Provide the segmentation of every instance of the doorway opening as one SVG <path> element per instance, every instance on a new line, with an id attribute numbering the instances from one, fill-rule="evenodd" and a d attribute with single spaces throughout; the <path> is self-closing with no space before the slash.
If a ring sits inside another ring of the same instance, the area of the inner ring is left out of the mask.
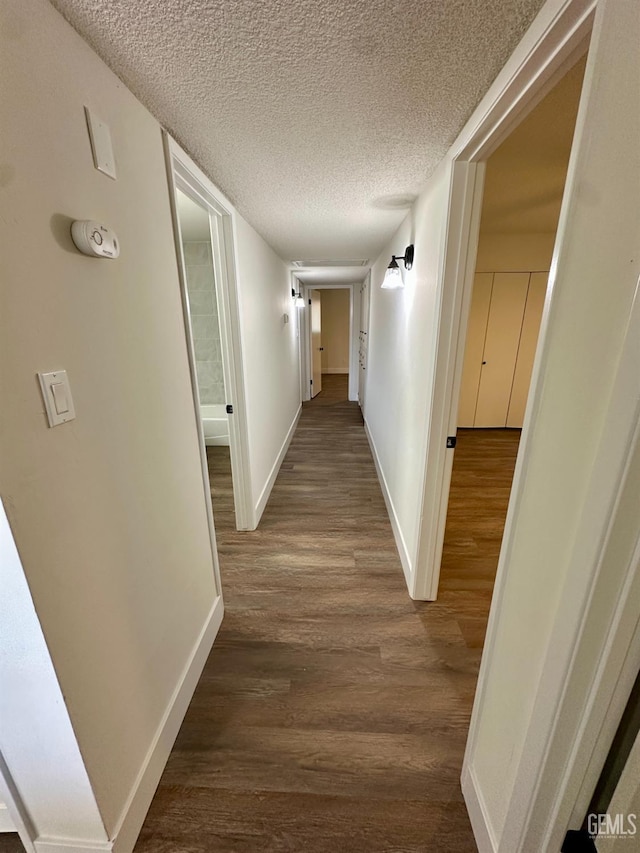
<path id="1" fill-rule="evenodd" d="M 350 345 L 351 290 L 346 288 L 312 289 L 309 293 L 309 299 L 311 334 L 311 358 L 312 362 L 311 393 L 312 399 L 320 395 L 325 399 L 331 399 L 335 401 L 347 401 L 349 396 L 348 381 L 349 377 Z"/>
<path id="2" fill-rule="evenodd" d="M 326 284 L 322 283 L 304 284 L 295 276 L 295 289 L 301 291 L 304 301 L 304 307 L 300 308 L 300 352 L 302 395 L 303 401 L 312 400 L 334 402 L 358 400 L 360 378 L 357 365 L 359 360 L 359 337 L 362 282 Z"/>
<path id="3" fill-rule="evenodd" d="M 235 525 L 232 476 L 231 471 L 229 417 L 227 410 L 227 392 L 224 381 L 223 357 L 219 310 L 217 298 L 209 212 L 182 190 L 176 188 L 176 208 L 180 231 L 188 297 L 188 312 L 194 351 L 200 413 L 211 485 L 211 492 L 216 520 Z"/>
<path id="4" fill-rule="evenodd" d="M 231 217 L 208 180 L 172 140 L 166 137 L 166 145 L 180 275 L 186 337 L 201 450 L 205 488 L 212 499 L 217 519 L 241 530 L 256 529 L 255 513 L 252 506 L 241 347 L 240 342 L 238 299 L 235 276 L 233 237 Z"/>
<path id="5" fill-rule="evenodd" d="M 494 585 L 537 343 L 587 56 L 578 61 L 487 160 L 476 264 L 466 332 L 459 351 L 464 354 L 457 411 L 456 447 L 453 462 L 440 571 L 439 596 L 456 595 L 460 588 L 475 590 L 467 618 L 460 622 L 468 644 L 481 650 Z"/>

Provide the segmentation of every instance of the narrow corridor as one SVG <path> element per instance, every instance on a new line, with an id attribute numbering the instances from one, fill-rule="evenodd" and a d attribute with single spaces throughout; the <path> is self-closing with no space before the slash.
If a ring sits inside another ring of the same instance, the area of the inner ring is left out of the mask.
<path id="1" fill-rule="evenodd" d="M 135 853 L 208 853 L 289 851 L 300 853 L 377 853 L 381 851 L 470 853 L 476 849 L 460 789 L 459 777 L 479 662 L 478 632 L 485 624 L 489 600 L 458 576 L 444 578 L 444 592 L 437 604 L 410 601 L 357 403 L 341 402 L 337 379 L 318 399 L 304 405 L 301 420 L 257 532 L 240 534 L 234 530 L 228 452 L 210 448 L 210 472 L 226 608 L 226 615 L 137 844 Z M 468 641 L 469 619 L 474 631 Z"/>

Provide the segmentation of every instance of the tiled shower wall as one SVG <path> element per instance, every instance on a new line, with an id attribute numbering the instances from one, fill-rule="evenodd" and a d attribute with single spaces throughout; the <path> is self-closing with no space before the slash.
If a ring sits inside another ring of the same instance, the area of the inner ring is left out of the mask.
<path id="1" fill-rule="evenodd" d="M 196 359 L 196 368 L 201 404 L 225 404 L 225 397 L 218 313 L 210 242 L 202 242 L 187 242 L 183 243 L 184 251 L 192 330 Z"/>

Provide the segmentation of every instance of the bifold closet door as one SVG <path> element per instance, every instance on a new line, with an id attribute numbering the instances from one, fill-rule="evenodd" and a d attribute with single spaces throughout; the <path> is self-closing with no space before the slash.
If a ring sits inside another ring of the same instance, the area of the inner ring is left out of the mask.
<path id="1" fill-rule="evenodd" d="M 540 328 L 547 286 L 548 272 L 535 272 L 531 273 L 521 334 L 506 425 L 509 427 L 522 428 L 526 406 L 528 397 L 532 371 Z"/>
<path id="2" fill-rule="evenodd" d="M 489 312 L 493 280 L 493 273 L 475 273 L 469 317 L 467 328 L 465 348 L 458 414 L 458 427 L 474 427 L 475 416 Z"/>
<path id="3" fill-rule="evenodd" d="M 506 427 L 507 419 L 529 283 L 529 273 L 520 273 L 498 273 L 494 274 L 481 370 L 474 424 L 475 427 Z"/>

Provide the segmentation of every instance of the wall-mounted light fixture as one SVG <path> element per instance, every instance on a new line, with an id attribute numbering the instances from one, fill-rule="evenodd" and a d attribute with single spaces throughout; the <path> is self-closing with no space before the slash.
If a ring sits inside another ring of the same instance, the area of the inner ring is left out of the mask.
<path id="1" fill-rule="evenodd" d="M 296 292 L 294 288 L 292 288 L 291 293 L 295 301 L 294 303 L 296 307 L 305 307 L 305 302 L 300 292 Z"/>
<path id="2" fill-rule="evenodd" d="M 399 260 L 403 261 L 406 271 L 412 268 L 414 256 L 414 245 L 412 244 L 406 247 L 404 256 L 393 256 L 389 265 L 386 271 L 384 279 L 381 287 L 385 289 L 396 289 L 404 287 L 404 283 L 401 270 L 397 262 Z"/>

